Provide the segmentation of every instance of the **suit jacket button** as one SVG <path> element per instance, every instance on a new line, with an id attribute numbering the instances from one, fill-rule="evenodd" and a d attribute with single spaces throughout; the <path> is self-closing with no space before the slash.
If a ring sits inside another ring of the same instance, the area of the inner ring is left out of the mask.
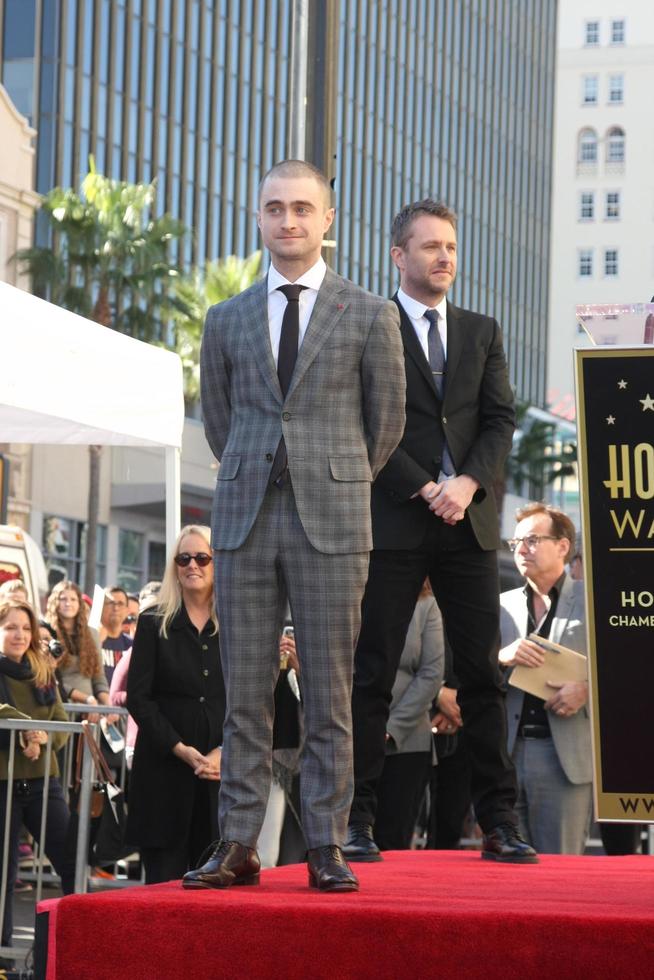
<path id="1" fill-rule="evenodd" d="M 287 421 L 291 419 L 291 413 L 287 412 L 283 412 L 282 415 L 282 420 Z"/>
<path id="2" fill-rule="evenodd" d="M 265 456 L 265 460 L 269 462 L 272 462 L 273 460 L 273 454 L 271 453 L 266 453 Z"/>
<path id="3" fill-rule="evenodd" d="M 199 698 L 199 702 L 202 703 L 204 703 L 206 699 L 204 698 L 206 697 L 202 696 Z"/>
<path id="4" fill-rule="evenodd" d="M 442 419 L 443 424 L 447 424 L 447 419 L 448 418 L 444 417 Z"/>

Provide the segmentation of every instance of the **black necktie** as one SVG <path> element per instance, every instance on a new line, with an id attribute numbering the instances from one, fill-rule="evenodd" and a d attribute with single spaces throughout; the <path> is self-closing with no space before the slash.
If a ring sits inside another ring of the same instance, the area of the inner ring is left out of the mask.
<path id="1" fill-rule="evenodd" d="M 424 316 L 430 324 L 428 334 L 428 348 L 429 362 L 434 382 L 441 403 L 444 399 L 445 377 L 445 353 L 438 326 L 439 314 L 436 309 L 425 309 Z M 441 464 L 441 472 L 446 476 L 454 475 L 455 469 L 446 439 L 444 434 Z"/>
<path id="2" fill-rule="evenodd" d="M 277 372 L 282 392 L 285 398 L 289 388 L 298 352 L 299 328 L 299 298 L 301 291 L 308 287 L 294 284 L 287 284 L 276 288 L 285 295 L 287 302 L 282 321 L 278 358 Z"/>
<path id="3" fill-rule="evenodd" d="M 287 302 L 283 317 L 278 355 L 277 370 L 282 395 L 286 397 L 291 381 L 298 351 L 299 331 L 299 298 L 301 291 L 308 287 L 295 284 L 287 284 L 276 288 L 285 295 Z M 278 445 L 272 466 L 270 480 L 279 487 L 285 485 L 287 477 L 287 453 L 283 435 Z"/>

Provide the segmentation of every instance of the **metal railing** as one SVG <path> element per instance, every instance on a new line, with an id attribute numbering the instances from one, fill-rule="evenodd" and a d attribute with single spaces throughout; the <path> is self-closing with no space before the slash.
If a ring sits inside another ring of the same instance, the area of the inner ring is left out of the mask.
<path id="1" fill-rule="evenodd" d="M 16 732 L 34 730 L 36 724 L 39 730 L 48 733 L 62 732 L 83 735 L 82 722 L 67 722 L 26 719 L 0 719 L 0 730 L 10 730 L 7 769 L 7 794 L 2 852 L 2 870 L 0 876 L 0 924 L 3 923 L 7 898 L 7 884 L 9 849 L 14 784 Z M 91 794 L 93 779 L 93 763 L 88 747 L 84 745 L 81 770 L 79 827 L 75 860 L 75 891 L 85 891 L 86 882 Z M 43 778 L 43 794 L 40 828 L 40 839 L 44 844 L 48 805 L 52 748 L 51 739 L 45 743 L 45 770 Z M 43 862 L 40 860 L 37 876 L 36 902 L 41 901 L 43 882 Z M 14 956 L 22 951 L 13 947 L 0 946 L 0 956 Z"/>
<path id="2" fill-rule="evenodd" d="M 78 828 L 75 852 L 75 872 L 74 887 L 76 895 L 86 893 L 90 883 L 95 884 L 96 880 L 90 872 L 89 847 L 91 832 L 91 798 L 96 777 L 94 764 L 84 734 L 84 727 L 81 720 L 53 721 L 30 719 L 0 719 L 0 730 L 8 730 L 10 735 L 7 760 L 7 793 L 4 832 L 2 844 L 2 868 L 0 876 L 0 925 L 4 920 L 4 914 L 7 900 L 12 900 L 12 896 L 7 894 L 7 881 L 9 862 L 9 847 L 14 789 L 15 755 L 17 744 L 16 733 L 37 729 L 49 734 L 64 732 L 81 740 L 82 750 L 79 787 L 75 800 L 71 799 L 71 790 L 76 782 L 76 747 L 79 740 L 71 736 L 59 752 L 62 788 L 68 804 L 74 803 L 78 811 Z M 43 795 L 40 819 L 40 842 L 35 852 L 32 872 L 21 870 L 21 878 L 36 882 L 35 903 L 41 902 L 44 883 L 58 882 L 58 876 L 44 869 L 47 848 L 46 831 L 48 811 L 52 742 L 49 738 L 42 748 L 44 759 Z M 91 710 L 88 705 L 66 703 L 62 706 L 69 715 L 119 715 L 121 724 L 125 722 L 128 712 L 126 708 L 109 705 L 94 705 Z M 0 956 L 20 957 L 28 952 L 20 947 L 5 947 L 0 945 Z M 117 774 L 117 783 L 124 791 L 126 778 L 125 756 L 122 751 L 120 769 Z M 88 727 L 99 744 L 102 738 L 100 724 L 90 724 Z M 128 882 L 103 880 L 102 887 L 123 887 Z"/>

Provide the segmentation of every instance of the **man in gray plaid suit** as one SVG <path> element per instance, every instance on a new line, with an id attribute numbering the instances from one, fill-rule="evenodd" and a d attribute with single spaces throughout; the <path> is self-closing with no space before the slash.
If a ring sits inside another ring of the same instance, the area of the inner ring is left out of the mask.
<path id="1" fill-rule="evenodd" d="M 371 546 L 370 485 L 402 437 L 405 418 L 405 379 L 398 313 L 394 304 L 368 293 L 329 270 L 321 256 L 322 239 L 334 219 L 328 180 L 312 166 L 300 161 L 284 161 L 271 169 L 261 182 L 258 225 L 273 260 L 266 279 L 208 312 L 201 354 L 203 416 L 208 441 L 220 464 L 212 516 L 216 593 L 227 701 L 222 762 L 219 821 L 222 836 L 206 864 L 184 876 L 187 889 L 258 883 L 259 865 L 256 846 L 270 788 L 274 685 L 279 671 L 278 641 L 287 599 L 291 607 L 301 668 L 305 736 L 301 767 L 302 821 L 308 848 L 309 884 L 325 891 L 355 891 L 359 884 L 341 854 L 353 788 L 351 710 L 353 657 Z"/>

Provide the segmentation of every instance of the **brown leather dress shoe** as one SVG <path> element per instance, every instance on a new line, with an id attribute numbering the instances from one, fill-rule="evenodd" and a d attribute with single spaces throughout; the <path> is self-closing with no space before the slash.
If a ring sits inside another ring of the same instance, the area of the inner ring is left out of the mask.
<path id="1" fill-rule="evenodd" d="M 182 883 L 184 889 L 222 889 L 235 885 L 254 885 L 259 884 L 260 861 L 256 850 L 232 841 L 219 840 L 212 848 L 208 860 L 184 875 Z"/>
<path id="2" fill-rule="evenodd" d="M 335 845 L 329 845 L 321 847 L 309 849 L 307 854 L 309 878 L 309 886 L 322 891 L 337 892 L 356 891 L 360 888 L 358 880 L 351 870 L 344 857 L 341 848 Z"/>

